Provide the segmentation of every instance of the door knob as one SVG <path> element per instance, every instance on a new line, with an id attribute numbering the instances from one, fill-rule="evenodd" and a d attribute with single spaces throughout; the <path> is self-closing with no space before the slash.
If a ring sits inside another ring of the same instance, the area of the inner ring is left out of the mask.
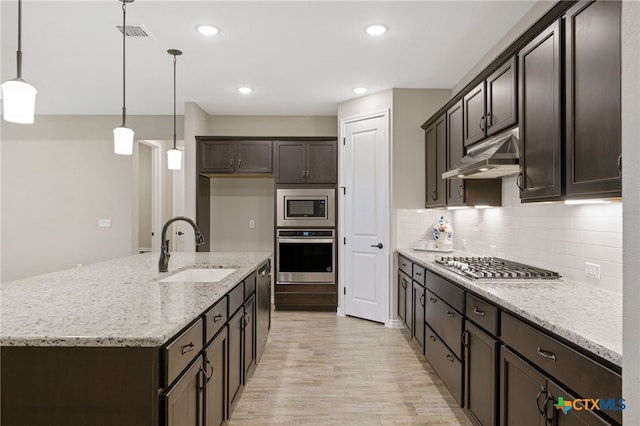
<path id="1" fill-rule="evenodd" d="M 376 248 L 381 249 L 383 248 L 383 244 L 381 243 L 376 244 L 378 245 L 371 245 L 371 247 L 378 247 Z"/>

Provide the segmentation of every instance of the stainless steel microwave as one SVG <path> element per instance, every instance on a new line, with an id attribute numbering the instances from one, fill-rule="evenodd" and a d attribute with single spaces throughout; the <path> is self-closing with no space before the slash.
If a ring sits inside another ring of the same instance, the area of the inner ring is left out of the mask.
<path id="1" fill-rule="evenodd" d="M 278 227 L 335 227 L 335 189 L 301 188 L 294 189 L 277 189 L 276 194 L 276 223 Z"/>

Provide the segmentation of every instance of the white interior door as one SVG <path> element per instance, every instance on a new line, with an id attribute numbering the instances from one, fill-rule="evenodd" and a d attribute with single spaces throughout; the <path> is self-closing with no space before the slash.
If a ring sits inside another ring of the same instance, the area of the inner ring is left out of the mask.
<path id="1" fill-rule="evenodd" d="M 345 314 L 384 323 L 387 315 L 389 264 L 388 238 L 389 208 L 389 172 L 387 114 L 345 123 L 344 127 L 343 164 L 343 183 L 345 190 L 343 195 L 345 236 L 344 253 L 345 284 L 344 309 Z"/>

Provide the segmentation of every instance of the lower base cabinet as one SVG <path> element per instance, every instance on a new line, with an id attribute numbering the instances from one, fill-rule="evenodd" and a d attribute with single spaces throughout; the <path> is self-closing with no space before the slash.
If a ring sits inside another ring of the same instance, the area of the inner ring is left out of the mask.
<path id="1" fill-rule="evenodd" d="M 244 312 L 241 307 L 229 320 L 228 326 L 229 328 L 229 348 L 228 381 L 229 414 L 235 406 L 243 385 L 242 376 L 244 365 L 242 357 L 243 334 L 242 334 L 244 318 Z"/>
<path id="2" fill-rule="evenodd" d="M 421 353 L 424 354 L 425 350 L 425 288 L 413 281 L 412 292 L 412 315 L 413 319 L 412 336 L 417 342 L 420 347 Z"/>
<path id="3" fill-rule="evenodd" d="M 225 326 L 205 349 L 205 370 L 206 378 L 204 410 L 205 426 L 219 426 L 225 423 L 228 416 L 228 405 L 227 388 L 228 378 L 227 374 L 228 364 L 228 332 Z"/>
<path id="4" fill-rule="evenodd" d="M 498 341 L 466 320 L 465 331 L 463 335 L 465 364 L 464 378 L 465 398 L 464 410 L 474 424 L 484 426 L 495 425 L 497 418 L 497 355 Z"/>
<path id="5" fill-rule="evenodd" d="M 199 426 L 203 424 L 203 412 L 202 408 L 204 383 L 203 358 L 201 354 L 191 365 L 178 381 L 164 394 L 165 422 L 167 426 L 175 426 L 188 425 Z"/>
<path id="6" fill-rule="evenodd" d="M 425 355 L 427 360 L 441 379 L 459 405 L 463 406 L 463 363 L 449 349 L 444 343 L 430 327 L 426 324 L 425 329 Z"/>

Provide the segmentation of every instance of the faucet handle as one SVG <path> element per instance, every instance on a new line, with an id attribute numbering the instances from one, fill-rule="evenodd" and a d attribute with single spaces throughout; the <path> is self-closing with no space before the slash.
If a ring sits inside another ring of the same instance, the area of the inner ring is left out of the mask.
<path id="1" fill-rule="evenodd" d="M 200 245 L 204 244 L 204 239 L 203 235 L 199 232 L 195 232 L 195 241 L 196 245 Z"/>

